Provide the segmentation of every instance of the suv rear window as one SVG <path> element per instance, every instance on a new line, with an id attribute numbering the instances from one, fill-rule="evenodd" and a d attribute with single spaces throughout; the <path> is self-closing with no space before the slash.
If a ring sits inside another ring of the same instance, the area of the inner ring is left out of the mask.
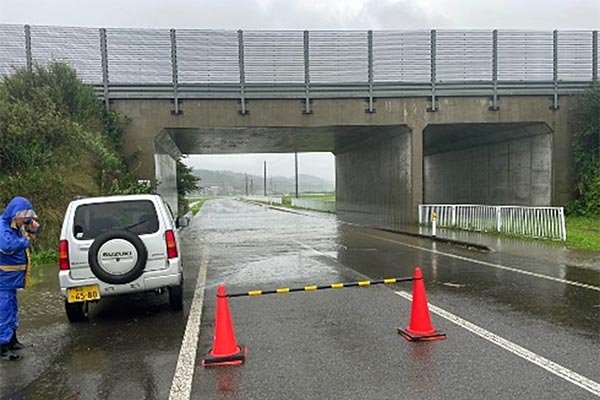
<path id="1" fill-rule="evenodd" d="M 73 229 L 73 234 L 76 239 L 82 240 L 95 239 L 98 235 L 111 230 L 123 229 L 139 235 L 156 233 L 159 228 L 159 224 L 155 208 L 154 203 L 148 200 L 133 200 L 131 201 L 112 202 L 82 205 L 76 208 Z"/>

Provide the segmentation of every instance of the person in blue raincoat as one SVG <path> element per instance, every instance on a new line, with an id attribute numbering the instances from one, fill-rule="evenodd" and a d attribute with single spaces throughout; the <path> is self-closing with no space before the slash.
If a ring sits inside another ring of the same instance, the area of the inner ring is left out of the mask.
<path id="1" fill-rule="evenodd" d="M 15 197 L 8 204 L 0 216 L 0 360 L 9 361 L 19 360 L 21 356 L 13 352 L 25 347 L 17 338 L 18 317 L 17 290 L 26 287 L 27 274 L 30 263 L 29 251 L 34 234 L 38 228 L 37 217 L 30 201 L 23 197 Z"/>

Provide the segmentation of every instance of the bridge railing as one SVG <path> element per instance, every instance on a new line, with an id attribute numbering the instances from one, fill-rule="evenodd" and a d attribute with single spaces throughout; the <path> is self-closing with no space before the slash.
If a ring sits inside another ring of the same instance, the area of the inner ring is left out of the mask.
<path id="1" fill-rule="evenodd" d="M 550 95 L 556 108 L 559 95 L 579 92 L 598 80 L 598 31 L 442 30 L 388 31 L 254 31 L 85 28 L 18 25 L 0 25 L 0 75 L 8 74 L 16 67 L 32 68 L 37 63 L 46 64 L 52 61 L 63 61 L 73 66 L 84 81 L 97 86 L 98 94 L 106 100 L 113 98 L 173 98 L 176 110 L 181 98 L 238 98 L 244 114 L 246 99 L 273 98 L 302 98 L 306 112 L 311 112 L 311 98 L 365 97 L 368 112 L 374 111 L 374 97 L 428 96 L 433 110 L 437 109 L 437 98 L 441 96 L 490 96 L 492 109 L 497 109 L 499 95 Z"/>
<path id="2" fill-rule="evenodd" d="M 434 212 L 436 217 L 437 226 L 441 227 L 456 228 L 464 230 L 490 232 L 496 232 L 536 238 L 555 240 L 566 240 L 565 216 L 563 207 L 536 207 L 514 206 L 466 205 L 440 205 L 428 204 L 419 206 L 419 224 L 424 225 L 431 225 Z"/>

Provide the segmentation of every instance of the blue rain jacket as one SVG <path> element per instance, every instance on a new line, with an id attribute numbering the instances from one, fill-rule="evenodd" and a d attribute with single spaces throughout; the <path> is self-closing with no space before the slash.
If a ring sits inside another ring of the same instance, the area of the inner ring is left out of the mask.
<path id="1" fill-rule="evenodd" d="M 27 265 L 28 261 L 25 250 L 30 246 L 30 242 L 27 238 L 23 237 L 19 229 L 11 227 L 14 217 L 20 212 L 33 209 L 30 201 L 23 197 L 15 197 L 9 203 L 0 217 L 0 291 L 4 290 L 9 291 L 24 287 L 25 273 L 25 268 L 18 270 L 19 268 Z"/>
<path id="2" fill-rule="evenodd" d="M 19 324 L 18 319 L 18 307 L 16 290 L 6 291 L 8 290 L 0 290 L 0 344 L 5 344 L 9 343 Z"/>

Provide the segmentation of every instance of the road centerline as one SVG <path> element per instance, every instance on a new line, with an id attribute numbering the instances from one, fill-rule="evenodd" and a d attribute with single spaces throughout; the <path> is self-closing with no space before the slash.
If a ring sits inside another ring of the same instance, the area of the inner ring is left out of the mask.
<path id="1" fill-rule="evenodd" d="M 194 295 L 187 322 L 186 327 L 170 392 L 169 400 L 189 400 L 191 396 L 192 383 L 195 367 L 203 304 L 206 281 L 207 268 L 209 256 L 208 248 L 205 247 L 194 291 Z"/>
<path id="2" fill-rule="evenodd" d="M 440 251 L 439 250 L 429 249 L 425 247 L 404 243 L 400 241 L 369 234 L 358 232 L 358 234 L 367 237 L 401 245 L 407 247 L 423 251 L 448 257 L 481 265 L 518 273 L 525 275 L 531 276 L 577 287 L 600 292 L 600 287 L 584 283 L 558 278 L 543 274 L 502 265 L 479 260 Z"/>
<path id="3" fill-rule="evenodd" d="M 429 311 L 463 328 L 500 347 L 526 360 L 577 386 L 599 397 L 600 397 L 600 383 L 592 380 L 554 362 L 510 341 L 443 309 L 429 303 Z M 409 293 L 397 290 L 396 294 L 411 302 L 412 297 Z"/>

